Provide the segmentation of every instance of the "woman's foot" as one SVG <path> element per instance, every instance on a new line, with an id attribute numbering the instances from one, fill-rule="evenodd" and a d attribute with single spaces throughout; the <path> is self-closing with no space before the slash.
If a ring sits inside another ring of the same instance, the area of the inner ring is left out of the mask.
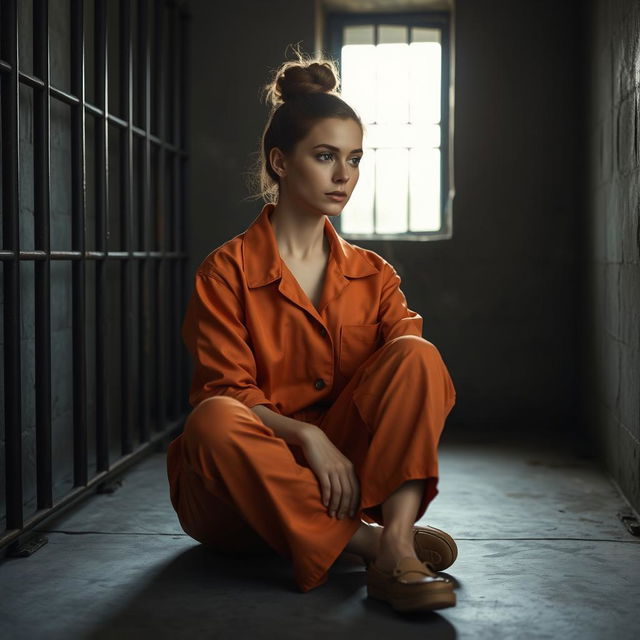
<path id="1" fill-rule="evenodd" d="M 413 536 L 414 536 L 413 526 L 405 531 L 380 527 L 381 531 L 379 543 L 379 551 L 375 561 L 375 566 L 382 571 L 388 573 L 392 572 L 400 559 L 410 557 L 420 561 L 416 553 Z M 410 572 L 406 574 L 406 579 L 411 582 L 414 581 L 418 582 L 423 580 L 424 576 L 417 572 Z"/>

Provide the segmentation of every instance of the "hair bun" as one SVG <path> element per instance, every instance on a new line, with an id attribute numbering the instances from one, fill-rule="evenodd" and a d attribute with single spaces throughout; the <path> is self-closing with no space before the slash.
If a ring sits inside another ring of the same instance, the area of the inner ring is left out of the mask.
<path id="1" fill-rule="evenodd" d="M 272 81 L 265 87 L 268 100 L 274 108 L 283 103 L 305 94 L 318 93 L 335 93 L 339 82 L 337 67 L 333 61 L 328 59 L 306 59 L 298 52 L 299 60 L 284 61 L 275 72 Z"/>
<path id="2" fill-rule="evenodd" d="M 282 69 L 278 76 L 276 82 L 277 93 L 283 102 L 291 99 L 300 94 L 326 92 L 333 90 L 337 85 L 336 77 L 333 71 L 327 63 L 323 63 L 313 62 L 307 65 L 301 65 L 295 62 Z"/>

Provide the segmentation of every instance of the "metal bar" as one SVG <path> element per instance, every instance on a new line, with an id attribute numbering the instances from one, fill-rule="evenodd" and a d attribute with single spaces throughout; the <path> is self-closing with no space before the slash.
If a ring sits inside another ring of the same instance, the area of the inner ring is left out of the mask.
<path id="1" fill-rule="evenodd" d="M 49 86 L 48 90 L 51 97 L 62 103 L 72 107 L 80 104 L 80 99 L 75 95 L 62 90 L 53 86 Z M 133 133 L 140 137 L 145 137 L 146 133 L 144 129 L 135 125 L 114 114 L 109 113 L 104 117 L 107 117 L 109 123 L 118 126 L 123 129 L 128 128 L 130 125 Z M 23 72 L 18 72 L 19 82 L 36 89 L 45 87 L 43 81 L 39 78 Z M 156 135 L 150 134 L 151 141 L 156 144 L 162 146 L 166 149 L 178 153 L 182 153 L 177 145 Z M 96 116 L 105 116 L 104 111 L 98 106 L 92 104 L 85 101 L 85 110 Z M 0 59 L 0 71 L 7 73 L 10 71 L 10 66 Z"/>
<path id="2" fill-rule="evenodd" d="M 159 90 L 158 90 L 161 76 L 162 60 L 161 40 L 160 42 L 162 25 L 161 0 L 150 0 L 153 6 L 153 41 L 152 62 L 154 86 L 153 97 L 153 104 L 151 129 L 159 139 L 163 139 L 163 132 L 160 128 L 160 119 Z"/>
<path id="3" fill-rule="evenodd" d="M 160 447 L 164 447 L 167 440 L 171 440 L 183 423 L 184 418 L 182 417 L 174 422 L 168 424 L 164 431 L 154 434 L 148 443 L 143 443 L 132 452 L 118 459 L 109 470 L 100 471 L 88 481 L 87 485 L 82 487 L 76 487 L 55 503 L 51 509 L 39 510 L 22 522 L 20 527 L 8 526 L 6 531 L 0 538 L 0 549 L 6 547 L 37 526 L 44 524 L 51 519 L 58 518 L 66 511 L 70 509 L 81 501 L 95 494 L 95 490 L 97 486 L 113 479 L 141 460 L 147 455 L 151 454 Z M 11 552 L 8 547 L 5 552 Z"/>
<path id="4" fill-rule="evenodd" d="M 127 123 L 124 144 L 120 144 L 121 160 L 121 204 L 120 209 L 122 213 L 121 226 L 122 246 L 129 256 L 122 264 L 121 283 L 121 393 L 122 400 L 121 427 L 121 449 L 123 454 L 127 454 L 133 450 L 133 414 L 134 390 L 133 385 L 135 364 L 133 360 L 134 355 L 132 329 L 134 301 L 133 294 L 132 271 L 134 266 L 129 255 L 133 248 L 132 212 L 133 167 L 132 158 L 133 137 L 131 127 L 133 117 L 132 64 L 132 44 L 131 5 L 129 0 L 120 0 L 120 94 L 121 100 L 120 111 Z"/>
<path id="5" fill-rule="evenodd" d="M 183 259 L 188 256 L 183 252 L 137 251 L 130 252 L 107 251 L 93 251 L 89 250 L 81 251 L 67 250 L 62 250 L 46 252 L 41 250 L 33 250 L 15 251 L 6 249 L 0 251 L 0 260 L 5 261 L 13 260 L 17 255 L 19 260 L 43 260 L 47 259 L 56 260 L 78 260 L 82 259 L 95 260 L 128 259 L 130 256 L 136 259 L 162 259 L 166 257 L 179 259 Z"/>
<path id="6" fill-rule="evenodd" d="M 21 399 L 20 322 L 21 312 L 20 289 L 20 262 L 15 258 L 4 263 L 3 272 L 5 298 L 4 305 L 4 329 L 5 439 L 5 457 L 7 521 L 7 528 L 21 528 L 23 524 L 23 505 L 21 423 Z M 1 74 L 0 89 L 2 96 L 2 166 L 3 242 L 17 253 L 19 249 L 19 180 L 18 140 L 19 126 L 18 41 L 18 21 L 16 0 L 8 0 L 3 7 L 0 43 L 3 58 L 9 62 L 11 68 L 9 72 Z"/>
<path id="7" fill-rule="evenodd" d="M 151 249 L 150 199 L 151 107 L 151 39 L 150 0 L 140 0 L 139 31 L 138 35 L 140 44 L 139 57 L 139 77 L 142 83 L 141 102 L 143 127 L 144 131 L 143 147 L 141 196 L 141 245 L 143 250 L 147 252 Z M 149 259 L 144 259 L 139 262 L 140 268 L 139 277 L 142 305 L 139 321 L 139 354 L 141 377 L 141 399 L 138 420 L 140 432 L 140 440 L 145 443 L 150 437 L 150 399 L 151 355 L 151 325 L 152 318 L 150 306 L 150 282 L 152 263 Z"/>
<path id="8" fill-rule="evenodd" d="M 51 389 L 51 324 L 50 309 L 51 297 L 50 274 L 51 266 L 49 258 L 50 248 L 50 95 L 48 90 L 50 81 L 48 22 L 48 1 L 36 0 L 33 7 L 33 49 L 34 73 L 44 80 L 42 86 L 34 91 L 34 244 L 44 255 L 44 259 L 34 263 L 35 287 L 35 348 L 36 463 L 37 485 L 37 509 L 50 508 L 53 502 L 52 477 Z"/>
<path id="9" fill-rule="evenodd" d="M 411 231 L 411 207 L 412 203 L 411 194 L 411 182 L 412 160 L 412 148 L 408 147 L 406 152 L 407 158 L 407 187 L 406 210 L 406 222 L 405 231 Z M 410 47 L 413 37 L 413 31 L 414 27 L 409 23 L 407 30 L 407 36 L 408 38 L 406 44 Z M 407 101 L 407 122 L 410 124 L 411 120 L 410 103 Z M 410 75 L 407 82 L 410 83 Z M 407 69 L 407 73 L 409 76 L 409 69 Z"/>
<path id="10" fill-rule="evenodd" d="M 152 115 L 152 128 L 161 140 L 165 136 L 160 124 L 161 111 L 160 99 L 161 95 L 160 87 L 162 64 L 162 6 L 160 0 L 153 0 L 153 75 L 154 81 L 152 95 L 153 108 Z M 157 254 L 163 255 L 158 239 L 160 234 L 158 230 L 161 204 L 160 191 L 160 148 L 157 148 L 153 163 L 150 168 L 153 173 L 151 211 L 153 217 L 150 228 L 151 246 Z M 160 351 L 159 322 L 154 321 L 152 335 L 153 345 L 151 359 L 153 366 L 153 387 L 157 394 L 160 382 L 159 364 L 158 360 Z M 153 312 L 153 317 L 157 320 L 159 315 L 158 296 L 160 261 L 152 265 L 153 269 L 150 273 L 150 281 L 151 287 L 149 299 Z M 155 394 L 156 401 L 152 404 L 152 411 L 153 431 L 159 430 L 162 419 L 162 405 Z"/>
<path id="11" fill-rule="evenodd" d="M 180 62 L 179 35 L 178 30 L 180 26 L 178 12 L 175 2 L 170 2 L 169 9 L 171 80 L 170 84 L 172 101 L 171 118 L 171 134 L 170 138 L 176 147 L 180 147 L 180 127 L 181 123 L 180 114 Z M 171 152 L 171 202 L 169 206 L 170 216 L 170 241 L 167 248 L 175 251 L 179 249 L 180 237 L 180 225 L 181 213 L 179 204 L 180 200 L 180 155 Z M 179 389 L 179 380 L 178 349 L 179 345 L 178 341 L 180 316 L 184 310 L 178 305 L 173 303 L 168 310 L 170 315 L 169 320 L 170 337 L 169 346 L 170 353 L 169 382 L 169 388 L 175 390 Z M 171 300 L 178 300 L 180 288 L 180 262 L 176 260 L 171 260 L 167 262 L 170 269 L 170 288 L 169 295 Z M 180 399 L 176 392 L 169 395 L 170 405 L 169 417 L 174 420 L 178 414 L 178 407 Z"/>
<path id="12" fill-rule="evenodd" d="M 441 85 L 442 89 L 441 100 L 441 119 L 440 126 L 441 140 L 440 144 L 441 156 L 440 162 L 441 172 L 441 200 L 440 204 L 441 220 L 441 230 L 448 234 L 452 234 L 452 221 L 449 200 L 450 179 L 453 175 L 453 171 L 450 167 L 450 127 L 449 123 L 450 117 L 449 112 L 450 104 L 449 89 L 452 64 L 450 46 L 449 17 L 441 28 L 441 72 L 442 76 Z"/>
<path id="13" fill-rule="evenodd" d="M 96 101 L 101 107 L 102 115 L 96 119 L 95 133 L 96 185 L 96 234 L 95 245 L 97 250 L 106 253 L 108 249 L 107 237 L 108 227 L 108 68 L 107 42 L 108 37 L 106 0 L 95 0 L 95 59 Z M 108 391 L 106 375 L 107 357 L 106 341 L 108 308 L 105 302 L 105 295 L 107 284 L 107 260 L 97 261 L 95 273 L 96 334 L 96 459 L 98 472 L 109 469 Z"/>
<path id="14" fill-rule="evenodd" d="M 188 182 L 189 158 L 188 147 L 189 133 L 188 129 L 189 95 L 188 73 L 189 65 L 189 49 L 188 44 L 190 40 L 189 33 L 191 16 L 184 10 L 181 19 L 180 59 L 181 79 L 180 93 L 183 97 L 180 114 L 180 125 L 181 137 L 177 144 L 185 152 L 180 155 L 180 210 L 179 241 L 176 248 L 180 255 L 187 256 L 187 213 L 189 209 L 188 198 Z M 182 383 L 179 387 L 182 411 L 189 411 L 188 396 L 190 380 L 189 362 L 186 349 L 182 343 L 179 332 L 175 339 L 180 340 L 179 363 L 180 379 Z M 179 295 L 177 300 L 181 301 L 180 310 L 186 310 L 188 289 L 185 284 L 186 270 L 186 260 L 181 257 L 178 261 L 179 269 Z"/>
<path id="15" fill-rule="evenodd" d="M 177 10 L 175 0 L 165 0 L 166 4 L 167 38 L 166 49 L 167 53 L 166 64 L 166 68 L 168 71 L 168 77 L 165 84 L 166 94 L 166 107 L 167 111 L 166 118 L 166 139 L 174 144 L 178 148 L 179 146 L 177 114 L 176 113 L 176 100 L 180 97 L 176 95 L 177 81 L 176 75 L 178 62 L 177 57 L 176 37 L 177 35 Z M 170 238 L 168 238 L 167 247 L 171 246 Z M 169 228 L 166 230 L 171 231 L 171 224 L 169 220 Z"/>
<path id="16" fill-rule="evenodd" d="M 167 334 L 165 317 L 166 307 L 165 301 L 166 275 L 166 259 L 164 255 L 168 248 L 166 241 L 166 200 L 164 175 L 165 171 L 165 149 L 159 148 L 158 155 L 156 187 L 157 195 L 157 205 L 155 209 L 158 216 L 156 227 L 158 234 L 156 239 L 157 249 L 163 253 L 163 258 L 156 263 L 157 270 L 156 279 L 156 359 L 156 382 L 155 386 L 157 402 L 155 404 L 157 411 L 155 429 L 162 430 L 166 417 L 167 398 L 166 393 L 166 340 Z M 166 136 L 166 108 L 164 61 L 165 3 L 161 0 L 156 0 L 156 66 L 158 75 L 156 87 L 157 95 L 155 96 L 158 109 L 158 132 L 161 137 Z"/>
<path id="17" fill-rule="evenodd" d="M 84 252 L 86 241 L 85 237 L 86 221 L 86 164 L 85 117 L 84 106 L 85 98 L 84 67 L 84 0 L 73 0 L 70 4 L 71 44 L 71 89 L 79 98 L 78 104 L 72 108 L 71 120 L 72 208 L 72 247 L 77 251 Z M 73 368 L 74 460 L 74 486 L 85 486 L 88 478 L 87 407 L 87 388 L 86 377 L 87 365 L 86 342 L 86 264 L 84 259 L 72 261 Z"/>
<path id="18" fill-rule="evenodd" d="M 373 181 L 374 185 L 373 190 L 373 233 L 378 234 L 378 226 L 377 222 L 378 212 L 378 175 L 379 165 L 377 155 L 378 157 L 378 148 L 372 149 L 374 157 L 374 172 Z M 379 24 L 377 21 L 374 26 L 374 46 L 377 47 L 379 43 Z M 377 122 L 378 114 L 376 110 L 374 121 Z M 378 67 L 376 62 L 375 67 L 377 71 Z"/>

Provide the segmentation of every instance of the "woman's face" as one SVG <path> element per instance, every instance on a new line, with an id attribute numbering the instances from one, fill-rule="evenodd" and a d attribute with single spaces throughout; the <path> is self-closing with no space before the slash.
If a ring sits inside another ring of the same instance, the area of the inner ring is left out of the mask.
<path id="1" fill-rule="evenodd" d="M 327 118 L 318 121 L 313 125 L 307 136 L 298 143 L 292 153 L 284 157 L 278 149 L 272 149 L 272 157 L 279 169 L 281 198 L 285 190 L 287 199 L 294 207 L 329 215 L 336 215 L 340 213 L 350 198 L 359 178 L 359 163 L 362 156 L 362 132 L 358 123 L 351 119 Z M 341 198 L 332 198 L 328 193 L 337 191 L 346 194 Z"/>

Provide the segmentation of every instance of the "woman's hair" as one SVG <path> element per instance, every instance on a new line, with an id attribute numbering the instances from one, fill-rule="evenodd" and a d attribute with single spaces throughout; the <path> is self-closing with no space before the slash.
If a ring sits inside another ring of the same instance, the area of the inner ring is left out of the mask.
<path id="1" fill-rule="evenodd" d="M 269 155 L 272 148 L 277 147 L 285 154 L 290 153 L 298 142 L 306 136 L 313 125 L 319 120 L 326 118 L 354 119 L 364 131 L 360 116 L 340 96 L 336 88 L 339 84 L 339 76 L 336 65 L 333 60 L 319 56 L 311 57 L 303 55 L 298 49 L 294 49 L 298 59 L 285 61 L 274 72 L 269 82 L 261 88 L 271 110 L 261 138 L 257 164 L 249 176 L 254 188 L 253 199 L 262 198 L 266 202 L 276 203 L 279 193 L 279 176 L 273 169 L 269 161 Z"/>

